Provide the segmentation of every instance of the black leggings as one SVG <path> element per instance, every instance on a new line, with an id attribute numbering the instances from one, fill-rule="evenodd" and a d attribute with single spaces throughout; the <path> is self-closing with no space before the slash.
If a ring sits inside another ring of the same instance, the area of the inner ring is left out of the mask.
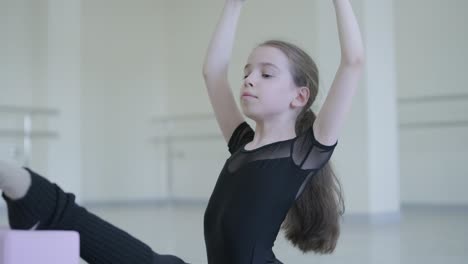
<path id="1" fill-rule="evenodd" d="M 91 264 L 187 264 L 178 257 L 170 255 L 161 255 L 155 252 L 147 245 L 120 229 L 89 212 L 83 207 L 75 203 L 75 196 L 70 193 L 65 193 L 60 187 L 28 169 L 32 178 L 32 184 L 25 197 L 18 200 L 12 200 L 7 197 L 3 196 L 7 204 L 9 222 L 12 229 L 30 229 L 35 226 L 39 230 L 74 230 L 80 234 L 80 256 L 86 261 Z"/>

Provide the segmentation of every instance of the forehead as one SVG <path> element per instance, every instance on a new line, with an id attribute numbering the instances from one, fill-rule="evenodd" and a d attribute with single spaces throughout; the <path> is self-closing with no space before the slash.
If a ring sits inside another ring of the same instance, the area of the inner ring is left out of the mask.
<path id="1" fill-rule="evenodd" d="M 288 66 L 289 62 L 287 57 L 282 51 L 277 48 L 268 46 L 262 46 L 255 48 L 251 53 L 247 62 L 249 64 L 270 63 L 276 65 L 277 67 L 284 68 Z"/>

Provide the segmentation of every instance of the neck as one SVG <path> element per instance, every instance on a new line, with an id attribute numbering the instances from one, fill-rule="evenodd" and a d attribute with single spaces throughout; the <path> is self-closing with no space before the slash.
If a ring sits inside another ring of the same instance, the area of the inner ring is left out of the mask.
<path id="1" fill-rule="evenodd" d="M 296 137 L 295 128 L 295 120 L 291 120 L 290 118 L 285 118 L 283 119 L 279 118 L 274 120 L 264 120 L 256 121 L 256 126 L 255 133 L 253 141 L 249 143 L 249 148 L 256 148 L 272 143 L 280 141 L 288 140 Z"/>

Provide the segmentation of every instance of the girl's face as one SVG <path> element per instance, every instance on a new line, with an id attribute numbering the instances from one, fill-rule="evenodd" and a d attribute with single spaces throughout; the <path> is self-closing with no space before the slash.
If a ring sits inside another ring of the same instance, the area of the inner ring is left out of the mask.
<path id="1" fill-rule="evenodd" d="M 244 70 L 244 81 L 241 89 L 240 96 L 241 108 L 245 115 L 255 121 L 264 120 L 277 116 L 288 114 L 294 109 L 293 102 L 298 94 L 298 88 L 295 84 L 291 75 L 289 61 L 285 54 L 277 48 L 266 46 L 261 46 L 254 49 L 250 55 Z"/>

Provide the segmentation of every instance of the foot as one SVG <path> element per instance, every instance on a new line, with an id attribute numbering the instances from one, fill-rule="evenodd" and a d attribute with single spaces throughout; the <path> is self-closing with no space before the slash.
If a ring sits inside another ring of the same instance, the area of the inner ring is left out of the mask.
<path id="1" fill-rule="evenodd" d="M 28 171 L 18 166 L 0 160 L 0 188 L 9 199 L 15 200 L 23 198 L 26 194 L 31 184 L 31 177 Z"/>

